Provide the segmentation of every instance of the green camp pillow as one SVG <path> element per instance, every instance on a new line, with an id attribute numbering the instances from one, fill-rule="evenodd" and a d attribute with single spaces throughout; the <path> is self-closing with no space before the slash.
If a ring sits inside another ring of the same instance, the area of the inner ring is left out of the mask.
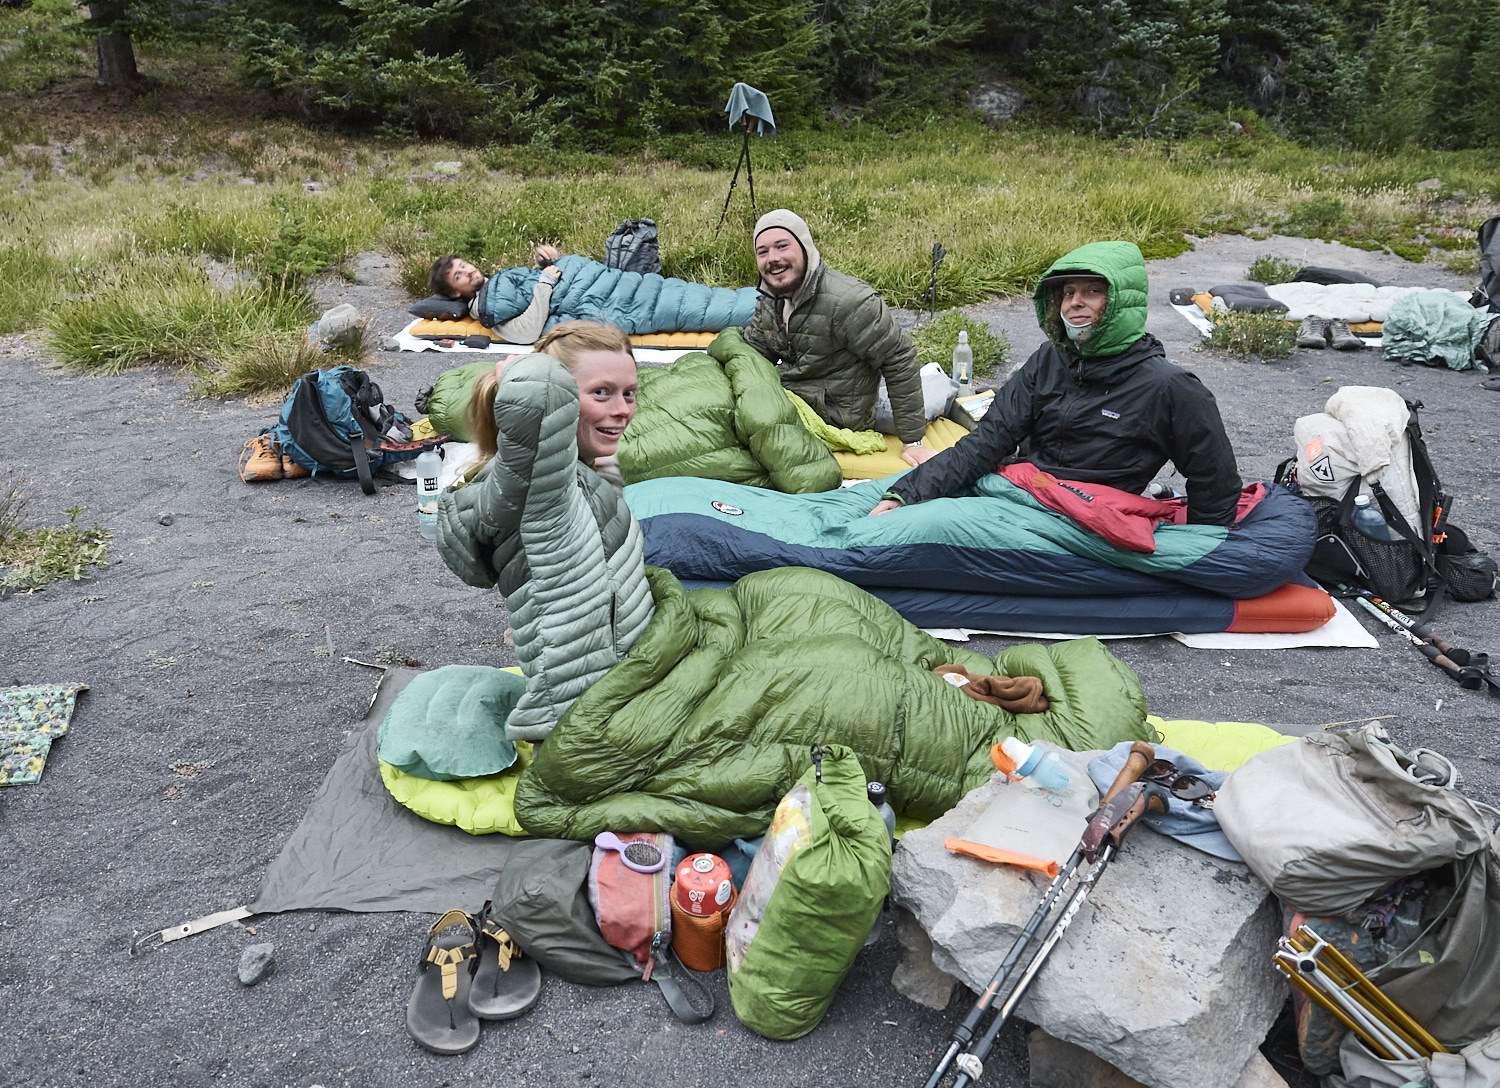
<path id="1" fill-rule="evenodd" d="M 526 689 L 523 677 L 488 666 L 451 665 L 419 674 L 398 694 L 377 731 L 379 759 L 410 776 L 438 782 L 495 775 L 516 762 L 516 746 L 505 734 L 506 719 Z"/>
<path id="2" fill-rule="evenodd" d="M 418 815 L 432 822 L 456 826 L 473 835 L 498 833 L 520 837 L 526 834 L 514 814 L 514 798 L 519 775 L 531 763 L 533 745 L 525 741 L 516 743 L 517 760 L 513 766 L 499 774 L 453 781 L 435 781 L 410 775 L 382 761 L 380 767 L 382 780 L 394 799 Z"/>

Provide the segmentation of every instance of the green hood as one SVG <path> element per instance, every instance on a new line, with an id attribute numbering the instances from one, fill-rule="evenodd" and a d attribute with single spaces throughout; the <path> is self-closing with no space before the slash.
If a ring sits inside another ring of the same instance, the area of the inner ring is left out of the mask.
<path id="1" fill-rule="evenodd" d="M 1051 341 L 1062 351 L 1085 356 L 1109 356 L 1125 350 L 1146 332 L 1148 280 L 1143 257 L 1136 244 L 1124 241 L 1108 241 L 1087 244 L 1074 250 L 1052 264 L 1045 273 L 1035 292 L 1034 299 L 1039 324 Z M 1109 299 L 1098 329 L 1090 339 L 1080 345 L 1069 341 L 1063 329 L 1054 295 L 1054 285 L 1046 283 L 1046 278 L 1067 273 L 1088 274 L 1105 278 L 1109 284 Z"/>

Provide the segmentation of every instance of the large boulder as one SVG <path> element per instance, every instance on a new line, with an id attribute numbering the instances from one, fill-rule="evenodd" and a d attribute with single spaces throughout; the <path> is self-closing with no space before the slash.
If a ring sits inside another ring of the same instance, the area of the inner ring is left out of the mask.
<path id="1" fill-rule="evenodd" d="M 1141 826 L 1114 859 L 1018 1007 L 1018 1015 L 1056 1037 L 1089 1050 L 1149 1088 L 1230 1088 L 1243 1071 L 1286 1000 L 1286 986 L 1270 963 L 1279 928 L 1279 910 L 1266 888 L 1243 864 L 1219 860 Z M 1004 955 L 1042 898 L 1047 881 L 1041 874 L 980 861 L 944 850 L 944 838 L 961 837 L 1003 789 L 1020 789 L 998 775 L 928 827 L 906 833 L 893 856 L 892 894 L 896 903 L 912 912 L 931 940 L 933 963 L 978 993 L 988 984 Z M 1094 753 L 1058 753 L 1081 772 Z M 930 977 L 915 998 L 934 1005 Z M 892 981 L 898 990 L 914 974 L 909 966 Z"/>
<path id="2" fill-rule="evenodd" d="M 1013 120 L 1025 106 L 1025 97 L 1019 89 L 1011 85 L 997 82 L 986 82 L 978 85 L 969 92 L 968 101 L 970 109 L 984 115 L 993 126 Z"/>

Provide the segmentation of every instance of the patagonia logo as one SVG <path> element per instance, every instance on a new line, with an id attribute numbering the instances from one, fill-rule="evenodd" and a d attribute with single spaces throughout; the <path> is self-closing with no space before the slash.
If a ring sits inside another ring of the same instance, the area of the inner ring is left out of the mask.
<path id="1" fill-rule="evenodd" d="M 711 502 L 712 508 L 721 513 L 734 516 L 742 515 L 745 512 L 741 509 L 732 505 L 717 501 Z"/>
<path id="2" fill-rule="evenodd" d="M 1059 486 L 1078 496 L 1088 503 L 1094 501 L 1094 497 L 1075 486 L 1063 481 L 1057 481 Z"/>
<path id="3" fill-rule="evenodd" d="M 1105 417 L 1112 419 L 1119 419 L 1121 414 L 1108 409 L 1102 409 L 1101 414 Z"/>

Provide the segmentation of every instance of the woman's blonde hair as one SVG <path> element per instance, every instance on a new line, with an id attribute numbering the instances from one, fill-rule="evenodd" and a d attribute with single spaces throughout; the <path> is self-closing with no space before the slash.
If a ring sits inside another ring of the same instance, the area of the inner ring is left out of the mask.
<path id="1" fill-rule="evenodd" d="M 634 358 L 628 335 L 621 329 L 611 324 L 585 320 L 575 320 L 560 323 L 536 341 L 534 351 L 556 357 L 571 371 L 582 353 L 589 351 L 602 351 L 622 353 Z"/>
<path id="2" fill-rule="evenodd" d="M 536 341 L 536 352 L 551 355 L 572 371 L 582 353 L 589 351 L 621 352 L 634 359 L 628 335 L 615 325 L 585 320 L 562 322 Z M 491 369 L 474 382 L 466 411 L 466 420 L 472 441 L 479 447 L 479 463 L 483 464 L 497 455 L 498 429 L 494 415 L 494 401 L 498 386 L 498 375 Z"/>

